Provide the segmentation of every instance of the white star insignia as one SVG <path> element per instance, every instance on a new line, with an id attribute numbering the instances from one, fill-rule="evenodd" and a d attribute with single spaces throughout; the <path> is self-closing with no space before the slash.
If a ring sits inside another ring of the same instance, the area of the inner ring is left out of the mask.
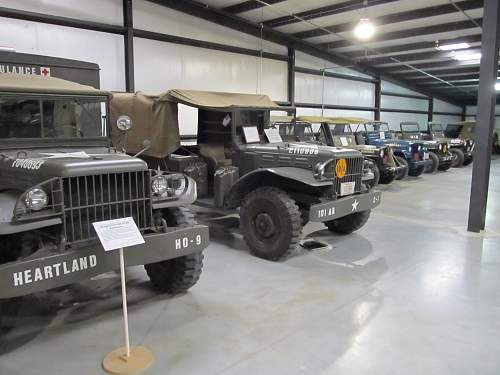
<path id="1" fill-rule="evenodd" d="M 373 198 L 373 204 L 377 203 L 379 201 L 379 197 L 378 195 L 374 195 Z"/>
<path id="2" fill-rule="evenodd" d="M 357 207 L 359 203 L 356 199 L 352 204 L 352 211 L 356 211 L 357 209 Z"/>

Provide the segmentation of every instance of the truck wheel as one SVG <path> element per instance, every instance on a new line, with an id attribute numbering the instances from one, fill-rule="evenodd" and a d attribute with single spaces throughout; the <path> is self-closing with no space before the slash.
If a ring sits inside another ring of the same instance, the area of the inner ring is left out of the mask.
<path id="1" fill-rule="evenodd" d="M 369 189 L 371 189 L 378 185 L 380 178 L 380 171 L 378 167 L 373 161 L 369 160 L 364 161 L 368 170 L 373 173 L 374 177 L 372 180 L 368 180 L 365 182 Z"/>
<path id="2" fill-rule="evenodd" d="M 415 168 L 409 170 L 408 174 L 410 175 L 408 176 L 416 177 L 420 176 L 424 171 L 425 167 L 423 166 L 419 166 Z"/>
<path id="3" fill-rule="evenodd" d="M 452 153 L 454 157 L 453 162 L 452 160 L 451 167 L 452 167 L 456 168 L 464 166 L 465 156 L 462 150 L 457 148 L 450 148 L 450 153 Z"/>
<path id="4" fill-rule="evenodd" d="M 387 174 L 381 173 L 380 177 L 379 184 L 388 184 L 392 183 L 395 179 L 396 178 L 396 174 Z"/>
<path id="5" fill-rule="evenodd" d="M 471 156 L 472 157 L 465 158 L 463 165 L 463 166 L 467 166 L 471 164 L 473 161 L 473 157 Z"/>
<path id="6" fill-rule="evenodd" d="M 446 162 L 446 164 L 441 164 L 438 166 L 438 170 L 441 171 L 445 171 L 449 170 L 452 166 L 452 163 L 450 162 Z"/>
<path id="7" fill-rule="evenodd" d="M 164 292 L 171 294 L 179 294 L 186 291 L 197 283 L 201 275 L 203 266 L 203 259 L 204 257 L 202 252 L 196 253 L 164 261 L 145 265 L 146 271 L 151 281 L 155 287 Z M 164 217 L 169 227 L 189 227 L 196 224 L 193 213 L 187 209 L 178 207 L 180 208 L 172 208 L 164 211 Z"/>
<path id="8" fill-rule="evenodd" d="M 252 254 L 268 260 L 279 260 L 289 255 L 295 250 L 300 239 L 302 230 L 301 220 L 301 214 L 298 207 L 295 202 L 288 194 L 281 190 L 273 187 L 262 187 L 251 192 L 246 196 L 241 205 L 240 212 L 240 217 L 241 227 L 244 239 Z"/>
<path id="9" fill-rule="evenodd" d="M 436 172 L 439 165 L 439 159 L 437 155 L 433 152 L 429 152 L 429 157 L 432 161 L 432 164 L 426 166 L 424 172 L 427 173 L 432 173 Z"/>
<path id="10" fill-rule="evenodd" d="M 398 162 L 399 165 L 403 165 L 405 168 L 398 172 L 396 176 L 396 180 L 401 180 L 405 178 L 408 174 L 409 170 L 409 166 L 407 160 L 400 156 L 395 156 L 395 158 Z"/>
<path id="11" fill-rule="evenodd" d="M 337 219 L 325 222 L 325 224 L 331 232 L 338 234 L 349 234 L 359 229 L 366 224 L 370 216 L 371 211 L 369 210 L 348 215 L 344 217 Z"/>

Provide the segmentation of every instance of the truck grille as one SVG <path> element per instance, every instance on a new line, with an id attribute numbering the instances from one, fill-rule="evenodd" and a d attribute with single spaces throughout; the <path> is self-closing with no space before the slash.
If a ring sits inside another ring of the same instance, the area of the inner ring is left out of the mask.
<path id="1" fill-rule="evenodd" d="M 63 179 L 64 212 L 63 219 L 64 229 L 67 243 L 69 244 L 98 239 L 91 223 L 100 221 L 116 219 L 126 217 L 133 217 L 138 227 L 142 231 L 152 228 L 152 206 L 150 190 L 150 176 L 149 171 L 115 173 L 89 176 L 69 177 Z"/>
<path id="2" fill-rule="evenodd" d="M 340 197 L 341 189 L 341 184 L 348 182 L 355 182 L 355 187 L 354 192 L 357 193 L 361 191 L 362 183 L 363 163 L 364 159 L 361 157 L 348 157 L 344 158 L 347 164 L 347 170 L 345 176 L 339 179 L 336 175 L 336 163 L 340 158 L 332 161 L 327 167 L 325 171 L 325 177 L 334 178 L 334 185 L 335 193 Z"/>

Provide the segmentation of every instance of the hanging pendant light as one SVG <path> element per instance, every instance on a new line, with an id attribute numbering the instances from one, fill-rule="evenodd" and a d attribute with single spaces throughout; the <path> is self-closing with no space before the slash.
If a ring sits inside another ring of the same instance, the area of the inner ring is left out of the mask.
<path id="1" fill-rule="evenodd" d="M 365 16 L 361 18 L 359 22 L 356 26 L 354 30 L 354 34 L 358 39 L 363 40 L 367 40 L 371 38 L 375 33 L 376 31 L 375 25 L 371 22 L 369 18 Z M 363 3 L 364 7 L 363 12 L 363 14 L 366 14 L 366 8 L 368 4 L 368 0 L 364 0 Z"/>

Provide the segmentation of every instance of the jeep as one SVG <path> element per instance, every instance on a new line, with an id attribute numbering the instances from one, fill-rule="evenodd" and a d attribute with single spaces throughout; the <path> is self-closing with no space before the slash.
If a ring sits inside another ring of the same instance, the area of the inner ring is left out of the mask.
<path id="1" fill-rule="evenodd" d="M 197 144 L 182 147 L 166 159 L 161 157 L 150 161 L 152 167 L 165 164 L 176 172 L 186 172 L 198 178 L 199 197 L 197 204 L 217 210 L 224 214 L 239 213 L 241 228 L 244 240 L 254 255 L 269 260 L 279 260 L 291 254 L 296 248 L 301 237 L 303 224 L 308 221 L 325 223 L 330 231 L 340 234 L 348 234 L 362 227 L 368 220 L 372 208 L 380 204 L 381 196 L 380 191 L 370 190 L 363 182 L 363 155 L 357 150 L 335 148 L 314 144 L 283 141 L 277 130 L 269 127 L 271 110 L 281 111 L 294 109 L 281 107 L 264 95 L 218 93 L 188 90 L 171 90 L 157 96 L 155 106 L 143 107 L 144 112 L 153 110 L 162 111 L 166 120 L 177 122 L 178 103 L 192 107 L 197 113 Z M 133 105 L 138 110 L 139 101 Z"/>
<path id="2" fill-rule="evenodd" d="M 473 156 L 474 142 L 472 138 L 464 139 L 456 137 L 446 137 L 442 126 L 440 123 L 430 122 L 428 125 L 428 131 L 421 132 L 425 140 L 432 140 L 448 142 L 450 146 L 449 151 L 454 157 L 452 163 L 452 167 L 461 167 L 465 165 L 469 165 L 473 160 Z"/>
<path id="3" fill-rule="evenodd" d="M 398 174 L 402 172 L 406 167 L 397 161 L 394 157 L 392 149 L 387 146 L 382 146 L 366 145 L 361 136 L 356 137 L 352 131 L 351 124 L 358 124 L 357 119 L 351 118 L 330 117 L 332 118 L 312 116 L 299 116 L 298 120 L 314 124 L 321 124 L 316 134 L 317 139 L 323 144 L 331 146 L 356 149 L 362 153 L 366 160 L 370 160 L 370 168 L 376 176 L 374 179 L 383 184 L 388 184 L 392 182 Z"/>
<path id="4" fill-rule="evenodd" d="M 464 122 L 453 123 L 447 125 L 444 131 L 445 136 L 451 138 L 457 138 L 461 139 L 465 141 L 473 142 L 473 147 L 475 143 L 475 133 L 476 121 L 462 121 Z M 500 146 L 499 142 L 498 129 L 495 128 L 493 134 L 492 153 L 496 154 L 500 153 Z"/>
<path id="5" fill-rule="evenodd" d="M 426 146 L 429 151 L 429 157 L 432 161 L 432 164 L 425 168 L 425 173 L 434 173 L 436 170 L 445 171 L 450 168 L 455 157 L 450 151 L 449 143 L 446 141 L 430 140 L 426 140 L 417 122 L 400 122 L 400 132 L 396 133 L 396 137 L 403 139 L 422 142 Z"/>
<path id="6" fill-rule="evenodd" d="M 22 302 L 22 296 L 75 283 L 119 268 L 119 255 L 117 251 L 104 252 L 93 226 L 94 222 L 130 217 L 134 219 L 146 243 L 125 249 L 126 266 L 144 265 L 151 282 L 162 291 L 175 294 L 185 291 L 197 282 L 202 270 L 203 250 L 208 244 L 208 227 L 195 224 L 193 214 L 182 207 L 196 201 L 196 187 L 192 179 L 179 173 L 166 173 L 150 170 L 143 160 L 126 154 L 110 146 L 108 122 L 108 101 L 110 93 L 72 82 L 50 77 L 4 74 L 0 80 L 0 326 L 2 328 L 7 309 L 13 315 Z M 130 119 L 122 116 L 116 125 L 124 132 L 132 126 Z"/>
<path id="7" fill-rule="evenodd" d="M 365 144 L 380 146 L 384 145 L 391 147 L 396 158 L 401 165 L 408 167 L 398 174 L 396 179 L 403 179 L 407 174 L 414 177 L 420 176 L 424 171 L 426 167 L 433 163 L 429 158 L 429 153 L 424 143 L 406 140 L 395 139 L 386 122 L 360 119 L 358 124 L 354 130 L 354 133 L 358 139 L 363 139 Z"/>

